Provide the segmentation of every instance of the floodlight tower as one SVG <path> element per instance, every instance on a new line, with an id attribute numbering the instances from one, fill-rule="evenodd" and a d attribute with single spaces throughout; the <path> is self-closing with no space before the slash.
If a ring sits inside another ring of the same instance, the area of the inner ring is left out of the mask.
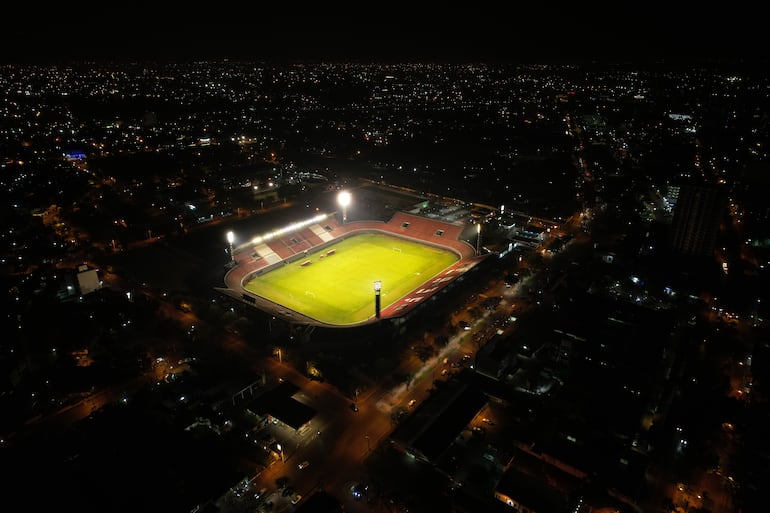
<path id="1" fill-rule="evenodd" d="M 376 318 L 380 319 L 381 299 L 381 294 L 382 282 L 379 280 L 373 282 L 375 297 L 375 314 Z"/>
<path id="2" fill-rule="evenodd" d="M 476 254 L 478 255 L 480 251 L 480 240 L 481 234 L 480 236 L 481 230 L 481 223 L 477 223 L 477 237 L 476 250 Z"/>
<path id="3" fill-rule="evenodd" d="M 228 231 L 226 237 L 227 235 L 227 242 L 228 240 L 230 258 L 231 262 L 235 262 L 234 255 L 234 250 L 233 246 L 234 240 L 234 235 L 233 231 Z"/>
<path id="4" fill-rule="evenodd" d="M 345 224 L 347 217 L 347 207 L 350 203 L 351 199 L 351 194 L 346 191 L 341 191 L 338 196 L 338 202 L 342 209 L 342 223 Z"/>

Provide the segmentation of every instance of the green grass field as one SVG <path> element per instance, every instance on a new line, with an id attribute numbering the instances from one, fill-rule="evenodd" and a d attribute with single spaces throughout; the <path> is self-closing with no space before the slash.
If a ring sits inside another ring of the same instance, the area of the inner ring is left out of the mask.
<path id="1" fill-rule="evenodd" d="M 459 260 L 458 255 L 453 252 L 381 234 L 369 233 L 350 237 L 320 251 L 309 253 L 306 258 L 284 265 L 253 279 L 244 285 L 245 289 L 257 295 L 322 322 L 335 325 L 347 325 L 364 321 L 375 315 L 373 281 L 382 281 L 381 310 L 393 303 Z M 311 262 L 303 266 L 304 261 Z"/>

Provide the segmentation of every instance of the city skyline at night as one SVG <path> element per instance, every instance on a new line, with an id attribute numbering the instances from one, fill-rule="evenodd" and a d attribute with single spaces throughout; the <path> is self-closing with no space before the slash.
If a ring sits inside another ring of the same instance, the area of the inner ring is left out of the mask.
<path id="1" fill-rule="evenodd" d="M 411 12 L 377 5 L 365 13 L 315 7 L 296 16 L 271 8 L 201 10 L 186 17 L 168 7 L 111 5 L 93 11 L 65 5 L 2 32 L 0 62 L 0 194 L 4 195 L 0 274 L 5 300 L 0 328 L 0 448 L 11 502 L 33 510 L 215 512 L 371 512 L 748 513 L 764 511 L 761 484 L 767 480 L 768 274 L 770 267 L 770 211 L 767 200 L 770 78 L 759 50 L 758 20 L 748 11 L 657 11 L 651 6 L 619 6 L 610 17 L 599 9 L 530 6 L 508 12 L 451 10 Z M 245 285 L 260 276 L 271 294 Z M 394 278 L 409 288 L 394 296 Z M 360 281 L 359 299 L 345 294 Z"/>

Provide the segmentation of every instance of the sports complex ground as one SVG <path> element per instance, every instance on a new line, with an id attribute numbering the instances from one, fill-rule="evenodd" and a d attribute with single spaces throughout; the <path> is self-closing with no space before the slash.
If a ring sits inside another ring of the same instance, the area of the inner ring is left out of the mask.
<path id="1" fill-rule="evenodd" d="M 322 214 L 253 238 L 233 249 L 233 262 L 225 276 L 225 287 L 218 290 L 268 313 L 293 322 L 332 327 L 355 326 L 403 316 L 424 301 L 460 277 L 480 261 L 473 246 L 459 238 L 468 225 L 461 222 L 451 223 L 397 211 L 388 221 L 357 221 L 342 223 L 338 213 Z M 380 316 L 376 316 L 374 281 L 382 282 Z"/>

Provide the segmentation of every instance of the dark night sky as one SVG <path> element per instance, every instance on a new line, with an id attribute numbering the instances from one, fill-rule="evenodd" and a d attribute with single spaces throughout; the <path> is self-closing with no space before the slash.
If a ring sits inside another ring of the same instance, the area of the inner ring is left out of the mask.
<path id="1" fill-rule="evenodd" d="M 260 1 L 240 4 L 212 0 L 186 3 L 180 8 L 169 7 L 167 1 L 146 2 L 89 4 L 89 9 L 78 2 L 64 2 L 48 8 L 39 3 L 11 8 L 0 32 L 0 62 L 85 60 L 98 59 L 184 59 L 223 58 L 312 60 L 473 61 L 546 62 L 693 60 L 736 59 L 756 60 L 764 40 L 762 23 L 764 18 L 755 6 L 731 2 L 712 10 L 705 1 L 691 8 L 675 1 L 663 6 L 640 2 L 619 2 L 598 8 L 575 2 L 566 7 L 548 3 L 472 3 L 473 9 L 442 4 L 430 10 L 423 3 L 361 2 L 345 9 L 327 4 L 284 4 L 280 7 L 267 7 Z"/>

